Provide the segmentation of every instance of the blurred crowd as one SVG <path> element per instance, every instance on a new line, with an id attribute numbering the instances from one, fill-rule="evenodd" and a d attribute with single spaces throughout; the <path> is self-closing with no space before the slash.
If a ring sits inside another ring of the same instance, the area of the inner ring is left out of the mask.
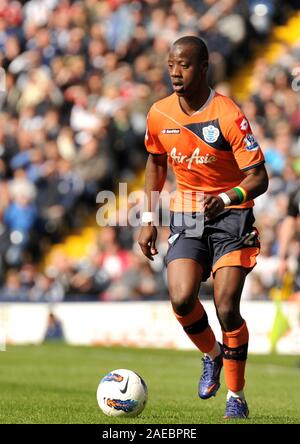
<path id="1" fill-rule="evenodd" d="M 242 103 L 242 108 L 251 123 L 253 132 L 259 141 L 264 153 L 270 180 L 268 192 L 256 199 L 255 213 L 260 234 L 262 249 L 258 261 L 258 265 L 248 278 L 245 296 L 257 299 L 267 299 L 270 295 L 271 288 L 280 285 L 277 278 L 278 274 L 279 259 L 278 254 L 281 223 L 287 213 L 289 196 L 299 188 L 300 182 L 300 79 L 299 75 L 300 59 L 300 39 L 293 45 L 282 44 L 281 54 L 276 63 L 270 65 L 263 58 L 256 61 L 252 83 L 252 96 L 246 101 Z M 289 269 L 291 273 L 295 273 L 299 256 L 299 241 L 296 237 L 289 250 Z"/>
<path id="2" fill-rule="evenodd" d="M 130 182 L 145 165 L 146 157 L 144 138 L 146 114 L 153 102 L 169 94 L 171 89 L 166 68 L 166 54 L 171 43 L 182 35 L 193 34 L 202 36 L 208 43 L 211 63 L 210 81 L 221 93 L 230 94 L 229 85 L 223 81 L 250 56 L 253 44 L 268 34 L 269 28 L 279 11 L 270 0 L 264 2 L 269 8 L 268 21 L 254 21 L 255 1 L 231 0 L 151 0 L 139 1 L 113 0 L 97 1 L 45 0 L 15 1 L 0 0 L 0 65 L 6 72 L 6 92 L 2 92 L 4 83 L 0 80 L 0 300 L 50 301 L 73 300 L 128 300 L 167 298 L 164 256 L 167 248 L 168 228 L 161 228 L 158 241 L 159 255 L 152 264 L 143 258 L 135 245 L 136 231 L 126 228 L 119 229 L 110 227 L 99 230 L 98 237 L 89 254 L 80 261 L 74 261 L 59 252 L 44 271 L 40 265 L 44 253 L 68 233 L 81 227 L 89 216 L 96 213 L 96 196 L 99 191 L 114 188 L 118 182 Z M 261 231 L 263 250 L 245 293 L 245 297 L 266 299 L 276 279 L 276 261 L 278 226 L 285 213 L 288 194 L 296 184 L 299 153 L 300 119 L 299 94 L 291 88 L 291 72 L 300 62 L 300 44 L 293 47 L 286 46 L 276 65 L 270 66 L 263 60 L 257 61 L 252 96 L 242 106 L 265 153 L 271 182 L 268 194 L 258 199 L 256 207 L 258 225 Z M 201 291 L 209 296 L 211 290 L 209 281 Z M 171 190 L 174 185 L 171 174 L 165 186 Z"/>

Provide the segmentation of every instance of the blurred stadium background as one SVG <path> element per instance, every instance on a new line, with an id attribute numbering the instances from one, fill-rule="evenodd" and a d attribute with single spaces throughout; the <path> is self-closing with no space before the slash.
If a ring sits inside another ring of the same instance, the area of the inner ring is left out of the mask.
<path id="1" fill-rule="evenodd" d="M 262 250 L 257 266 L 248 278 L 243 295 L 243 312 L 253 333 L 250 352 L 265 353 L 276 348 L 280 352 L 300 354 L 300 304 L 295 287 L 299 241 L 292 242 L 289 251 L 289 269 L 281 291 L 277 290 L 279 228 L 286 214 L 289 194 L 299 186 L 300 168 L 300 73 L 300 7 L 298 1 L 256 0 L 133 0 L 82 1 L 56 0 L 0 1 L 0 60 L 1 66 L 0 125 L 0 322 L 2 341 L 11 344 L 40 343 L 47 337 L 64 337 L 69 344 L 112 344 L 185 348 L 189 347 L 170 311 L 163 260 L 167 247 L 168 227 L 160 227 L 158 243 L 159 255 L 152 264 L 142 256 L 135 242 L 137 230 L 127 227 L 98 227 L 96 221 L 98 191 L 118 190 L 118 182 L 127 182 L 130 190 L 142 189 L 146 156 L 144 138 L 146 114 L 152 103 L 170 93 L 171 87 L 166 69 L 166 57 L 170 44 L 181 35 L 194 34 L 205 38 L 211 54 L 210 82 L 217 90 L 234 98 L 242 107 L 265 154 L 270 183 L 268 192 L 256 200 L 255 213 L 261 236 Z M 213 318 L 212 287 L 209 281 L 201 290 L 201 299 L 210 299 L 206 304 L 209 313 Z M 172 190 L 174 182 L 170 174 L 165 189 Z M 275 304 L 276 295 L 285 300 Z"/>

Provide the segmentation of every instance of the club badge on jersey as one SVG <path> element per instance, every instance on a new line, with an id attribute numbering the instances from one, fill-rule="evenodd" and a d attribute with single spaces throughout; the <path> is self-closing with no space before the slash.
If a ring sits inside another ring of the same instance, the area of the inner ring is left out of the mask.
<path id="1" fill-rule="evenodd" d="M 216 142 L 219 137 L 220 133 L 219 129 L 216 127 L 212 125 L 210 125 L 208 126 L 203 128 L 202 130 L 205 142 L 212 143 Z"/>

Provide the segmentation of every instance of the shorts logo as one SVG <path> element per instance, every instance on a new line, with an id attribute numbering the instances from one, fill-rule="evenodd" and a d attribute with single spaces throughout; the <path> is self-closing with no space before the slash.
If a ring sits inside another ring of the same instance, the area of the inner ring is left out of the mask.
<path id="1" fill-rule="evenodd" d="M 172 245 L 175 241 L 180 235 L 180 233 L 177 233 L 169 237 L 168 241 L 169 245 Z"/>
<path id="2" fill-rule="evenodd" d="M 251 233 L 247 233 L 246 238 L 245 236 L 244 241 L 243 243 L 248 246 L 259 246 L 259 234 L 257 230 L 258 229 L 254 229 Z"/>
<path id="3" fill-rule="evenodd" d="M 176 128 L 172 129 L 164 129 L 162 130 L 162 134 L 180 134 L 180 132 L 181 132 L 179 128 Z"/>
<path id="4" fill-rule="evenodd" d="M 237 125 L 239 129 L 242 133 L 246 135 L 249 131 L 250 130 L 250 126 L 248 121 L 245 117 L 241 117 L 237 119 L 236 118 L 235 122 Z"/>
<path id="5" fill-rule="evenodd" d="M 203 128 L 202 130 L 205 142 L 212 143 L 216 142 L 219 137 L 220 133 L 219 129 L 216 127 L 212 125 L 210 125 L 208 126 Z"/>
<path id="6" fill-rule="evenodd" d="M 255 138 L 252 133 L 251 133 L 247 135 L 244 140 L 245 144 L 246 144 L 245 147 L 247 151 L 254 151 L 258 150 L 259 146 Z"/>

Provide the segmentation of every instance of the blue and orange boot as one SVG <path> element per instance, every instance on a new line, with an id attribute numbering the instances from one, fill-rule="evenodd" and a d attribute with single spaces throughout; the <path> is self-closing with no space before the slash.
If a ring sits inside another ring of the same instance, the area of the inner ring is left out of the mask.
<path id="1" fill-rule="evenodd" d="M 198 394 L 201 399 L 208 399 L 213 396 L 215 396 L 220 386 L 220 373 L 223 366 L 223 357 L 222 346 L 221 349 L 221 354 L 212 361 L 208 356 L 202 357 L 203 365 L 203 373 L 200 379 L 198 389 Z"/>
<path id="2" fill-rule="evenodd" d="M 231 396 L 227 401 L 226 405 L 226 409 L 224 418 L 226 419 L 230 419 L 247 418 L 249 414 L 249 410 L 247 404 L 245 400 L 241 398 Z"/>

